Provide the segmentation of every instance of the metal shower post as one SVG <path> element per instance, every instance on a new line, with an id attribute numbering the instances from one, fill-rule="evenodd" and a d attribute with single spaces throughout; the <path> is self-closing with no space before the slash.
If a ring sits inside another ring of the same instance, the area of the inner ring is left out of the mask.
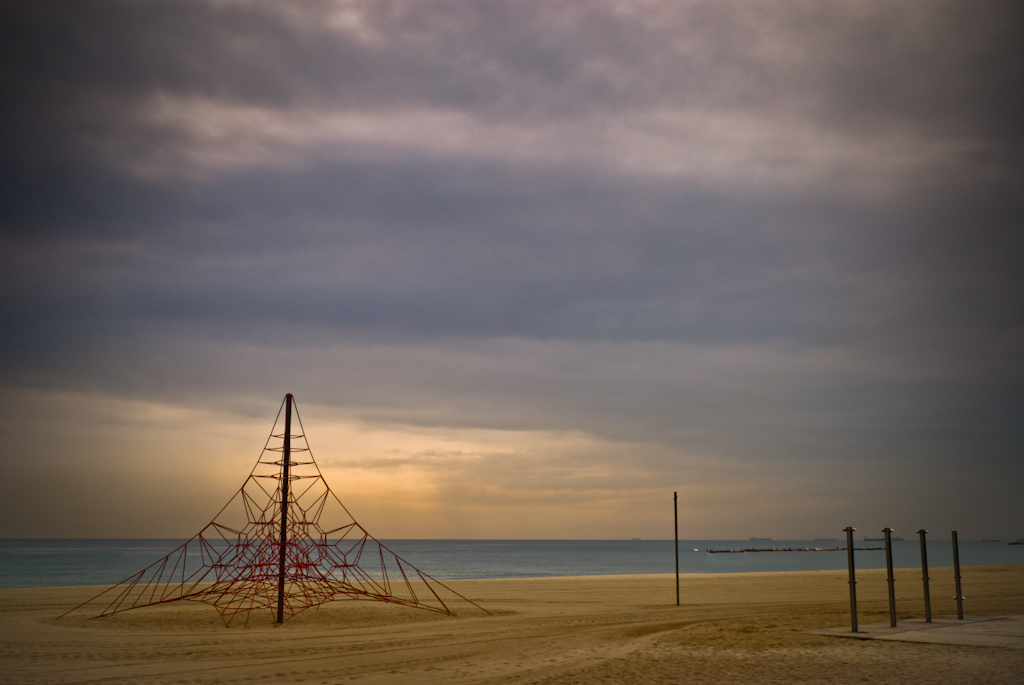
<path id="1" fill-rule="evenodd" d="M 926 623 L 932 623 L 928 568 L 926 542 L 926 535 L 928 531 L 924 529 L 918 529 L 920 540 L 922 571 Z"/>
<path id="2" fill-rule="evenodd" d="M 952 531 L 952 544 L 954 565 L 956 601 L 957 607 L 957 618 L 963 621 L 963 599 L 961 587 L 961 578 L 958 551 L 958 545 L 957 530 Z"/>
<path id="3" fill-rule="evenodd" d="M 891 539 L 892 528 L 887 527 L 882 530 L 884 534 L 885 542 L 888 587 L 890 618 L 890 627 L 896 627 L 895 594 Z"/>

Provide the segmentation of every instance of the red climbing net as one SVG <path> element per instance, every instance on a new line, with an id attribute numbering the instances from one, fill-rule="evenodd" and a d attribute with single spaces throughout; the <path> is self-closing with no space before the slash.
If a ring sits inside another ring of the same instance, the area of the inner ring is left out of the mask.
<path id="1" fill-rule="evenodd" d="M 226 627 L 242 618 L 247 627 L 254 611 L 269 610 L 279 624 L 308 608 L 339 600 L 376 600 L 452 615 L 451 603 L 461 600 L 487 613 L 483 608 L 415 567 L 372 537 L 352 516 L 328 486 L 309 449 L 296 406 L 297 434 L 290 425 L 294 398 L 287 395 L 256 465 L 240 489 L 208 525 L 192 538 L 161 559 L 64 614 L 89 606 L 103 607 L 96 617 L 103 617 L 138 608 L 178 601 L 199 601 L 217 608 Z M 284 412 L 284 429 L 278 429 Z"/>

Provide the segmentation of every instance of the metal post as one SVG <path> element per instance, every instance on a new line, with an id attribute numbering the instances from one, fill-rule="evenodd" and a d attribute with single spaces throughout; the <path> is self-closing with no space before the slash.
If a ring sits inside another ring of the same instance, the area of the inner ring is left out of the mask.
<path id="1" fill-rule="evenodd" d="M 281 506 L 280 546 L 278 584 L 277 624 L 281 624 L 284 620 L 284 596 L 286 569 L 287 530 L 287 520 L 289 489 L 290 446 L 291 432 L 291 417 L 293 397 L 290 393 L 286 395 L 285 424 L 283 443 L 282 475 L 281 490 L 282 495 Z"/>
<path id="2" fill-rule="evenodd" d="M 856 529 L 848 526 L 845 530 L 847 534 L 847 542 L 849 573 L 850 596 L 851 612 L 851 632 L 856 633 L 858 629 L 857 617 L 855 568 L 854 561 L 853 538 L 853 533 Z"/>
<path id="3" fill-rule="evenodd" d="M 955 578 L 955 586 L 957 609 L 957 619 L 963 620 L 963 599 L 961 588 L 961 581 L 960 568 L 958 554 L 958 547 L 957 530 L 952 531 L 952 542 Z"/>
<path id="4" fill-rule="evenodd" d="M 675 536 L 675 560 L 676 582 L 676 602 L 677 606 L 680 606 L 680 592 L 679 569 L 679 555 L 678 532 L 678 517 L 677 492 L 674 492 L 674 498 L 673 496 L 674 506 Z"/>
<path id="5" fill-rule="evenodd" d="M 930 600 L 929 578 L 926 545 L 926 535 L 928 531 L 924 529 L 918 529 L 920 540 L 923 586 L 924 592 L 925 614 L 925 619 L 927 623 L 932 623 Z"/>
<path id="6" fill-rule="evenodd" d="M 886 553 L 887 574 L 890 616 L 890 626 L 895 628 L 897 624 L 896 620 L 895 597 L 892 554 L 891 541 L 891 534 L 894 530 L 886 526 L 882 531 L 884 533 Z"/>

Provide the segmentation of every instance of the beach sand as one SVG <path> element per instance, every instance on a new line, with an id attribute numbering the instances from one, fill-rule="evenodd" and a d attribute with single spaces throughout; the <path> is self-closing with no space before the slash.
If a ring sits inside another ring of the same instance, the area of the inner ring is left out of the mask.
<path id="1" fill-rule="evenodd" d="M 449 581 L 450 586 L 493 612 L 489 617 L 464 604 L 455 618 L 376 602 L 339 602 L 305 612 L 276 628 L 269 613 L 255 617 L 250 627 L 223 628 L 218 612 L 203 604 L 179 603 L 142 609 L 94 621 L 85 610 L 57 620 L 57 616 L 98 591 L 87 587 L 0 590 L 0 683 L 305 683 L 544 683 L 1024 683 L 1024 650 L 857 640 L 806 634 L 809 629 L 850 626 L 847 572 L 807 572 L 734 574 L 686 574 L 681 579 L 681 606 L 676 607 L 673 575 L 607 576 L 532 579 Z M 1024 615 L 1024 565 L 965 567 L 962 573 L 967 615 Z M 887 588 L 884 569 L 858 572 L 859 623 L 888 622 Z M 919 569 L 897 570 L 897 608 L 900 619 L 924 616 Z M 933 614 L 955 615 L 952 569 L 931 568 Z"/>

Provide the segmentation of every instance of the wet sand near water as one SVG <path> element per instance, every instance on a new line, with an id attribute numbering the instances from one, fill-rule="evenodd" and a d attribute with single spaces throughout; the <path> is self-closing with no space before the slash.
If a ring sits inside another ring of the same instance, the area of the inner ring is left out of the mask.
<path id="1" fill-rule="evenodd" d="M 100 587 L 0 589 L 0 683 L 132 683 L 179 684 L 292 683 L 325 685 L 339 683 L 811 683 L 1020 683 L 1024 677 L 1024 649 L 853 640 L 807 634 L 807 630 L 850 625 L 846 571 L 809 572 L 682 575 L 680 607 L 675 606 L 675 578 L 668 575 L 446 581 L 450 586 L 493 612 L 489 617 L 467 605 L 456 606 L 459 616 L 451 617 L 380 603 L 339 602 L 305 612 L 276 628 L 269 613 L 254 616 L 249 628 L 224 628 L 218 612 L 204 604 L 178 603 L 141 609 L 94 621 L 86 610 L 58 620 L 56 616 L 96 593 Z M 1024 564 L 962 569 L 966 614 L 991 616 L 1024 614 Z M 889 620 L 885 570 L 858 571 L 859 620 L 863 625 Z M 924 616 L 920 569 L 899 569 L 896 573 L 898 619 Z M 955 615 L 952 569 L 932 568 L 933 615 Z"/>

